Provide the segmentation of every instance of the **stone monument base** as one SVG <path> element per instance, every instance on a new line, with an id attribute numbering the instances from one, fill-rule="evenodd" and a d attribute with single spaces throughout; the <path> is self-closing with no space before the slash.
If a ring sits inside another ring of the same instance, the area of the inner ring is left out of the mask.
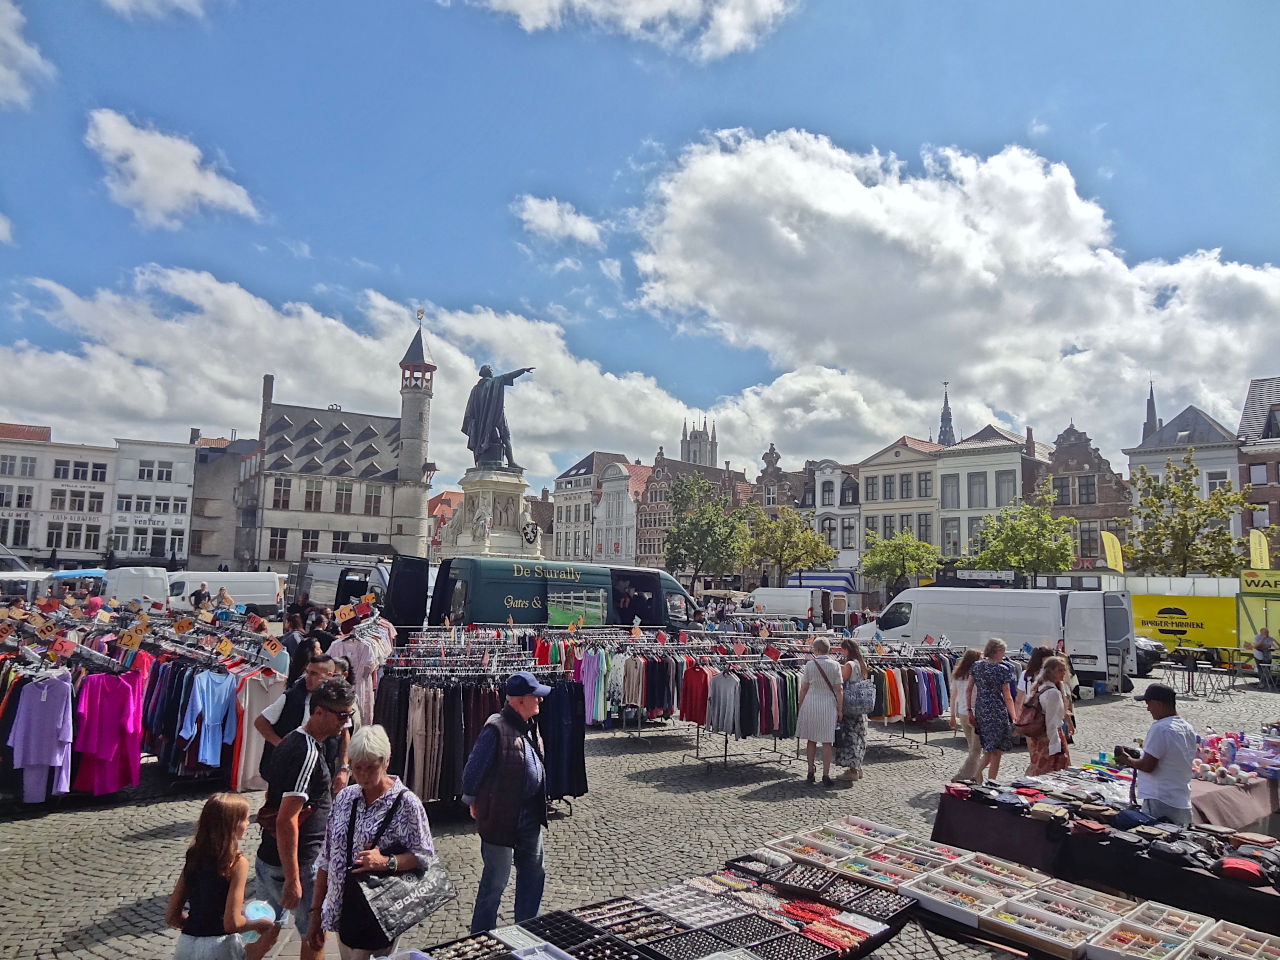
<path id="1" fill-rule="evenodd" d="M 460 482 L 465 498 L 445 527 L 439 555 L 442 559 L 467 556 L 521 557 L 532 559 L 543 559 L 541 534 L 532 523 L 529 508 L 524 498 L 529 487 L 520 469 L 485 463 L 466 471 Z M 537 531 L 530 543 L 526 531 Z"/>

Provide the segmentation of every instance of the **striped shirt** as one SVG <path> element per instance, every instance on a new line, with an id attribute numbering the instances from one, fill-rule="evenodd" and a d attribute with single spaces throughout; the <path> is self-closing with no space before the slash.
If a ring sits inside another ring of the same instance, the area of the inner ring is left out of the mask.
<path id="1" fill-rule="evenodd" d="M 266 774 L 267 783 L 266 808 L 278 809 L 281 801 L 287 797 L 300 797 L 312 811 L 299 825 L 298 860 L 300 865 L 314 860 L 323 842 L 331 804 L 331 779 L 322 746 L 303 729 L 299 728 L 286 735 L 272 752 Z M 278 866 L 280 861 L 275 837 L 264 833 L 258 856 L 268 864 Z"/>

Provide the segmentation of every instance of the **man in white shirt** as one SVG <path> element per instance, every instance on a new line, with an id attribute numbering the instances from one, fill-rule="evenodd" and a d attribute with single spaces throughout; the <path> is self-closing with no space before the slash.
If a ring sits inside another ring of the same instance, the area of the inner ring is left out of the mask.
<path id="1" fill-rule="evenodd" d="M 1270 636 L 1268 627 L 1263 627 L 1255 637 L 1253 643 L 1253 648 L 1258 678 L 1263 689 L 1274 689 L 1275 682 L 1271 672 L 1272 662 L 1272 653 L 1275 646 L 1275 640 Z"/>
<path id="2" fill-rule="evenodd" d="M 1116 758 L 1119 765 L 1132 767 L 1137 773 L 1136 796 L 1142 803 L 1142 810 L 1150 816 L 1187 827 L 1192 823 L 1190 782 L 1192 775 L 1192 764 L 1197 748 L 1196 734 L 1191 725 L 1177 714 L 1175 690 L 1165 685 L 1152 683 L 1136 700 L 1144 702 L 1154 721 L 1144 739 L 1142 757 L 1122 756 Z"/>

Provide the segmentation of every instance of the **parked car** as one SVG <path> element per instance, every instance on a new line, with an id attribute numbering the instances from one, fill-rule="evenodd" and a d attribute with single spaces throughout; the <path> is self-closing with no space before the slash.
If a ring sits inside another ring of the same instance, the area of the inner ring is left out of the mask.
<path id="1" fill-rule="evenodd" d="M 1148 676 L 1162 657 L 1166 650 L 1164 644 L 1159 641 L 1143 636 L 1136 636 L 1135 641 L 1137 664 L 1136 676 L 1141 677 Z"/>

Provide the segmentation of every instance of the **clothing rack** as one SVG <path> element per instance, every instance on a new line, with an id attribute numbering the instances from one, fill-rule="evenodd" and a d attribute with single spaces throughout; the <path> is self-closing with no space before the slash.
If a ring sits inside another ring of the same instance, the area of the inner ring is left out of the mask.
<path id="1" fill-rule="evenodd" d="M 787 753 L 779 748 L 779 739 L 776 734 L 771 735 L 772 746 L 759 746 L 755 752 L 729 751 L 729 731 L 721 732 L 722 742 L 721 749 L 715 753 L 703 753 L 702 748 L 704 737 L 710 745 L 714 742 L 715 734 L 705 731 L 702 724 L 690 722 L 695 731 L 694 752 L 682 754 L 682 761 L 691 758 L 709 765 L 717 764 L 724 768 L 729 767 L 731 759 L 739 767 L 758 766 L 770 763 L 789 764 L 795 760 L 798 753 Z M 704 665 L 718 666 L 729 672 L 744 667 L 754 670 L 779 671 L 791 668 L 763 655 L 749 654 L 710 654 Z"/>
<path id="2" fill-rule="evenodd" d="M 923 746 L 938 750 L 940 754 L 945 754 L 944 748 L 938 744 L 929 742 L 929 730 L 927 721 L 921 723 L 923 740 L 910 736 L 907 732 L 908 718 L 904 715 L 901 721 L 892 721 L 901 724 L 901 732 L 890 729 L 890 722 L 887 717 L 881 718 L 879 725 L 880 736 L 868 739 L 868 746 L 905 746 L 919 751 Z M 929 658 L 928 653 L 910 645 L 895 646 L 881 642 L 881 647 L 886 653 L 863 654 L 868 665 L 887 666 L 917 666 L 939 669 Z M 868 717 L 868 727 L 872 727 L 872 720 Z M 925 651 L 935 648 L 926 646 Z"/>

